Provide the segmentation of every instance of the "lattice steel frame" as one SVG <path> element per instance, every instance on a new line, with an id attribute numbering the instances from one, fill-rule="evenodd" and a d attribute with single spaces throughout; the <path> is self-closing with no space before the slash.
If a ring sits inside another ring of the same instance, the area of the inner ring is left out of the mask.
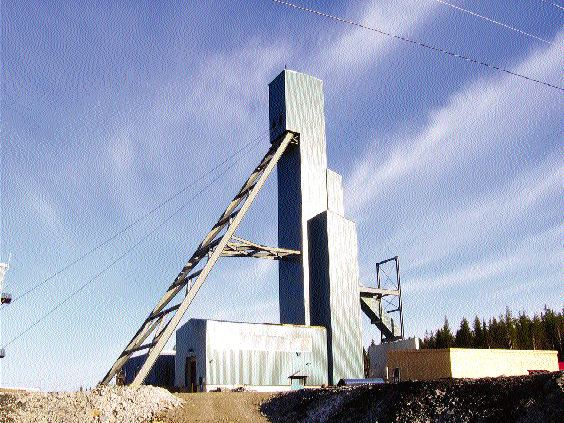
<path id="1" fill-rule="evenodd" d="M 99 384 L 109 384 L 135 352 L 147 350 L 147 358 L 130 386 L 138 386 L 142 384 L 158 357 L 218 259 L 222 256 L 241 257 L 253 257 L 275 259 L 293 258 L 300 253 L 299 251 L 263 246 L 234 236 L 235 231 L 284 152 L 290 144 L 299 142 L 299 134 L 288 131 L 272 143 L 271 147 L 215 224 L 200 244 L 187 263 L 161 298 L 142 325 Z M 167 307 L 170 303 L 179 298 L 184 287 L 186 287 L 185 295 L 180 303 Z M 143 342 L 153 334 L 152 342 L 147 343 Z M 202 263 L 202 268 L 195 269 Z"/>
<path id="2" fill-rule="evenodd" d="M 401 337 L 403 340 L 404 334 L 403 311 L 402 303 L 401 284 L 400 274 L 399 259 L 398 255 L 393 257 L 376 263 L 376 273 L 377 279 L 378 289 L 381 293 L 381 297 L 389 296 L 397 299 L 396 308 L 391 310 L 386 310 L 387 314 L 395 313 L 399 314 L 400 325 L 401 329 Z M 393 261 L 395 264 L 395 270 L 396 276 L 395 287 L 390 290 L 381 288 L 381 267 L 385 264 Z M 380 307 L 383 308 L 382 302 L 380 302 Z"/>

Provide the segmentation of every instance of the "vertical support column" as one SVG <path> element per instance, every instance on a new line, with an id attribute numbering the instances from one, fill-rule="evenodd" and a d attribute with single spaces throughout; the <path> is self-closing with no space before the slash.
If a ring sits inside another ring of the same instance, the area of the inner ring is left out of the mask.
<path id="1" fill-rule="evenodd" d="M 287 129 L 300 134 L 300 144 L 290 146 L 278 163 L 278 240 L 280 247 L 298 250 L 302 253 L 299 261 L 279 261 L 279 288 L 280 322 L 310 325 L 310 288 L 308 264 L 309 260 L 307 221 L 327 209 L 327 188 L 326 177 L 327 159 L 325 133 L 324 102 L 322 81 L 311 76 L 284 69 L 269 85 L 269 116 L 272 141 Z"/>

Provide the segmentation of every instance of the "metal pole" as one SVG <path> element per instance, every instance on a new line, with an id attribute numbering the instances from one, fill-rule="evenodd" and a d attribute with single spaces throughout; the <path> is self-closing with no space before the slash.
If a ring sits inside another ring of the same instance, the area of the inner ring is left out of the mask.
<path id="1" fill-rule="evenodd" d="M 399 298 L 399 303 L 398 307 L 400 316 L 401 336 L 403 339 L 404 337 L 404 326 L 403 317 L 402 300 L 401 287 L 400 274 L 399 257 L 395 256 L 396 268 L 397 288 L 399 292 L 398 300 Z"/>

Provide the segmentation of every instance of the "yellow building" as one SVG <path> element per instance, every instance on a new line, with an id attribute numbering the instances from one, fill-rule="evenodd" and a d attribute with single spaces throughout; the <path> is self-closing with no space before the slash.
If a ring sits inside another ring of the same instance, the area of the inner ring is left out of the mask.
<path id="1" fill-rule="evenodd" d="M 445 378 L 473 378 L 526 375 L 532 370 L 558 371 L 558 351 L 526 350 L 484 349 L 472 349 L 450 348 L 448 349 L 393 350 L 387 351 L 387 365 L 390 375 L 394 375 L 394 369 L 399 369 L 401 380 L 427 380 Z"/>

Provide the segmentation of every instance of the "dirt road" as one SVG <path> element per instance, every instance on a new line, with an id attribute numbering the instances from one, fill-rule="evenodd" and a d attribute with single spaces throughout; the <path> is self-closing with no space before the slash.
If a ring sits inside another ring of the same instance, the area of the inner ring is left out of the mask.
<path id="1" fill-rule="evenodd" d="M 178 394 L 185 402 L 183 406 L 169 411 L 163 415 L 159 417 L 160 421 L 169 423 L 202 422 L 249 422 L 256 423 L 269 422 L 269 420 L 260 413 L 260 404 L 275 395 L 271 393 L 243 392 L 210 392 L 208 393 L 198 393 Z"/>

